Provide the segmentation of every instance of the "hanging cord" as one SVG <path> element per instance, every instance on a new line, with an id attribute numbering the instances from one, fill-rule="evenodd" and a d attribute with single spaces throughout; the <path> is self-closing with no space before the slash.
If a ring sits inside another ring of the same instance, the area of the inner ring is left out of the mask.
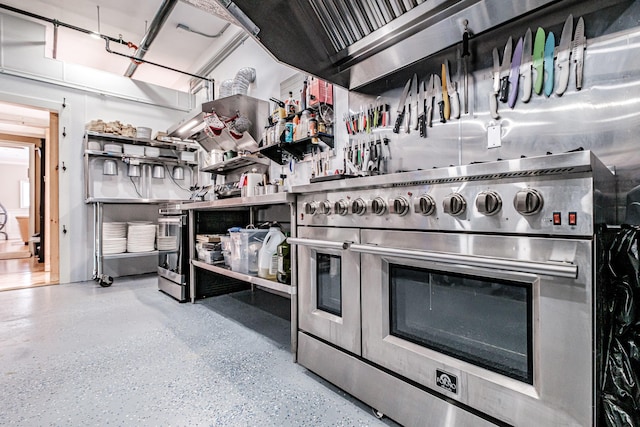
<path id="1" fill-rule="evenodd" d="M 183 187 L 179 184 L 176 181 L 173 177 L 173 175 L 169 170 L 167 165 L 164 165 L 165 168 L 172 182 L 183 191 L 191 193 L 191 190 L 187 189 Z"/>
<path id="2" fill-rule="evenodd" d="M 131 181 L 137 194 L 140 198 L 144 198 L 140 193 L 135 182 L 131 176 L 129 176 L 129 178 Z"/>

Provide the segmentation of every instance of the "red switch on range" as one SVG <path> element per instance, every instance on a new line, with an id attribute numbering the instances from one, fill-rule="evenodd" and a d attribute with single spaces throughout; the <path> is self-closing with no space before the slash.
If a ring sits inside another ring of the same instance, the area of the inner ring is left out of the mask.
<path id="1" fill-rule="evenodd" d="M 577 223 L 577 213 L 575 212 L 569 212 L 568 215 L 568 224 L 572 226 L 575 226 Z"/>
<path id="2" fill-rule="evenodd" d="M 553 225 L 561 225 L 561 212 L 553 212 Z"/>

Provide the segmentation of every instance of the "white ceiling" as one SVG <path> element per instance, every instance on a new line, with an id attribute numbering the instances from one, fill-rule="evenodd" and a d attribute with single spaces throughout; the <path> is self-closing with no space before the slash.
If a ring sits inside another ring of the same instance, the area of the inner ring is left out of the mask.
<path id="1" fill-rule="evenodd" d="M 89 0 L 3 0 L 6 5 L 98 33 L 98 5 L 100 18 L 100 34 L 122 39 L 139 45 L 149 25 L 160 7 L 162 0 Z M 217 34 L 228 22 L 219 17 L 181 1 L 176 5 L 144 57 L 146 60 L 195 74 L 235 36 L 244 30 L 233 24 L 218 38 L 210 38 L 177 28 L 180 23 L 194 30 L 210 35 Z M 70 29 L 60 26 L 58 32 L 57 54 L 56 59 L 66 62 L 75 63 L 123 75 L 130 64 L 129 59 L 106 52 L 104 41 Z M 191 77 L 148 64 L 141 64 L 133 76 L 134 79 L 182 91 L 188 91 Z M 47 27 L 47 53 L 50 57 L 53 52 L 53 25 L 37 19 Z M 132 56 L 135 50 L 111 42 L 110 49 Z M 12 13 L 1 9 L 1 13 Z"/>

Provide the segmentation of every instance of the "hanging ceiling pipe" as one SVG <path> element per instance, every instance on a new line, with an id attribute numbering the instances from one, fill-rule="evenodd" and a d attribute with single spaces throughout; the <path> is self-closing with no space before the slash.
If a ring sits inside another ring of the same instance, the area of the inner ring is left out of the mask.
<path id="1" fill-rule="evenodd" d="M 174 68 L 156 63 L 142 59 L 139 59 L 134 56 L 121 53 L 110 49 L 109 41 L 114 41 L 110 38 L 105 36 L 101 36 L 105 41 L 105 50 L 109 53 L 124 57 L 129 59 L 133 62 L 135 61 L 159 67 L 186 75 L 196 78 L 212 82 L 215 80 L 209 78 L 179 70 Z"/>
<path id="2" fill-rule="evenodd" d="M 57 27 L 63 27 L 92 36 L 102 38 L 106 43 L 106 51 L 109 53 L 125 57 L 129 59 L 155 66 L 203 80 L 213 82 L 213 79 L 199 75 L 186 72 L 163 65 L 142 59 L 137 59 L 133 56 L 114 51 L 110 49 L 109 42 L 112 42 L 129 47 L 135 47 L 134 43 L 124 41 L 121 36 L 117 38 L 102 34 L 99 34 L 94 31 L 79 27 L 53 19 L 12 7 L 4 4 L 0 4 L 0 9 L 4 9 L 9 11 L 35 19 L 50 23 L 54 26 L 54 32 Z"/>
<path id="3" fill-rule="evenodd" d="M 222 29 L 217 33 L 212 35 L 208 34 L 192 29 L 188 26 L 184 24 L 180 23 L 178 23 L 176 28 L 179 29 L 183 30 L 196 34 L 209 38 L 217 38 L 221 36 L 230 25 L 230 23 L 226 23 Z"/>
<path id="4" fill-rule="evenodd" d="M 141 42 L 139 43 L 138 48 L 134 54 L 134 59 L 124 74 L 127 77 L 132 77 L 136 70 L 139 64 L 139 60 L 143 58 L 147 52 L 151 44 L 154 40 L 175 6 L 178 2 L 178 0 L 164 0 L 158 11 L 154 17 Z"/>

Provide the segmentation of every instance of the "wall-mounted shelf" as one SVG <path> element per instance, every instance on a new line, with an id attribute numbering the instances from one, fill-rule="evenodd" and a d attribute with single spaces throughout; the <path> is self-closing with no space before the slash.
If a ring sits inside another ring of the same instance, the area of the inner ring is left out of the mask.
<path id="1" fill-rule="evenodd" d="M 148 163 L 162 163 L 182 165 L 197 166 L 198 164 L 197 162 L 185 161 L 177 158 L 167 157 L 157 157 L 145 156 L 121 153 L 108 152 L 104 151 L 92 150 L 85 150 L 85 154 L 92 156 L 109 158 L 126 159 L 134 159 L 142 161 Z"/>
<path id="2" fill-rule="evenodd" d="M 320 145 L 313 142 L 314 139 L 318 139 L 331 148 L 334 149 L 334 136 L 326 133 L 319 133 L 314 137 L 308 137 L 291 142 L 286 142 L 282 141 L 279 143 L 260 148 L 257 152 L 281 165 L 287 164 L 286 153 L 290 154 L 294 158 L 299 161 L 303 160 L 305 154 L 310 152 L 310 147 Z"/>
<path id="3" fill-rule="evenodd" d="M 264 166 L 269 165 L 270 160 L 266 158 L 262 158 L 253 156 L 240 156 L 225 161 L 201 168 L 201 172 L 208 172 L 221 175 L 226 175 L 239 169 L 256 165 L 262 165 Z"/>
<path id="4" fill-rule="evenodd" d="M 127 137 L 114 134 L 107 134 L 89 131 L 87 131 L 86 135 L 89 140 L 96 140 L 112 142 L 120 142 L 129 144 L 150 146 L 154 147 L 163 148 L 181 151 L 196 151 L 200 148 L 197 143 L 187 140 L 172 139 L 171 141 L 155 140 L 143 138 Z"/>
<path id="5" fill-rule="evenodd" d="M 287 155 L 283 149 L 281 143 L 276 144 L 272 144 L 268 146 L 260 148 L 258 152 L 268 158 L 281 165 L 285 165 L 287 162 L 286 157 Z"/>
<path id="6" fill-rule="evenodd" d="M 304 154 L 309 152 L 311 146 L 318 146 L 318 144 L 313 143 L 313 139 L 317 138 L 331 148 L 334 148 L 334 136 L 326 133 L 319 132 L 316 137 L 309 137 L 288 143 L 282 142 L 280 143 L 281 148 L 289 153 L 293 156 L 298 160 L 302 160 L 304 158 Z"/>

